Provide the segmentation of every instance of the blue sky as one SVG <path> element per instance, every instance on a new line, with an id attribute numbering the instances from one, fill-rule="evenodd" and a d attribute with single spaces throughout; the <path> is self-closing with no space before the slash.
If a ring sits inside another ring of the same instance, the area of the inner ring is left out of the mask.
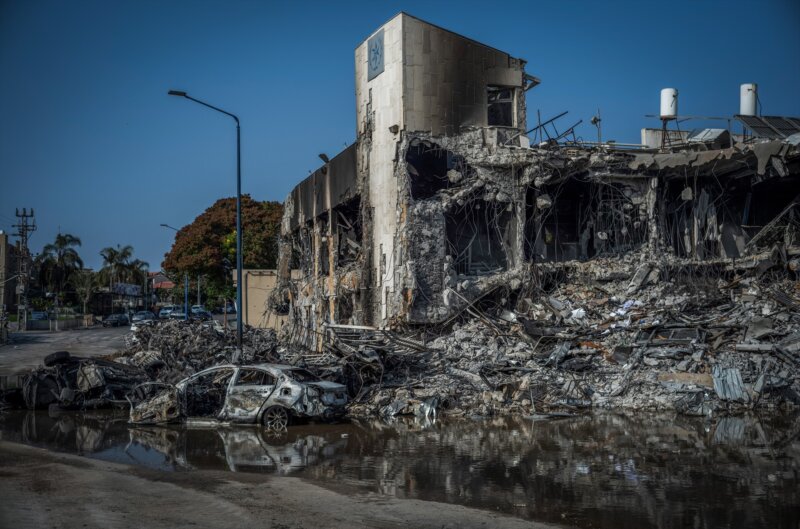
<path id="1" fill-rule="evenodd" d="M 353 51 L 371 31 L 401 10 L 528 60 L 528 71 L 543 80 L 528 96 L 529 116 L 552 116 L 568 109 L 562 125 L 589 118 L 601 108 L 605 138 L 638 143 L 640 127 L 657 124 L 643 115 L 657 113 L 661 87 L 680 89 L 680 114 L 726 116 L 737 113 L 739 84 L 757 81 L 764 114 L 800 115 L 800 3 L 795 0 L 752 1 L 592 2 L 424 2 L 88 1 L 0 0 L 0 228 L 10 232 L 16 207 L 36 208 L 38 228 L 31 245 L 37 252 L 61 230 L 83 238 L 81 253 L 88 266 L 99 267 L 101 247 L 131 243 L 139 257 L 158 268 L 175 235 L 158 224 L 186 225 L 218 198 L 235 194 L 235 128 L 230 119 L 181 99 L 166 96 L 167 89 L 177 88 L 237 114 L 242 118 L 243 191 L 260 200 L 283 200 L 293 186 L 319 164 L 318 153 L 334 154 L 355 139 Z M 585 124 L 578 133 L 591 140 L 595 129 Z"/>

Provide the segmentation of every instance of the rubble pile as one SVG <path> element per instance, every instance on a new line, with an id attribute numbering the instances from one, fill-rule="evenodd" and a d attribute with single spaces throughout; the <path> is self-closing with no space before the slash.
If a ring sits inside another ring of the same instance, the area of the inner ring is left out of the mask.
<path id="1" fill-rule="evenodd" d="M 240 358 L 236 358 L 236 335 L 234 330 L 226 329 L 217 322 L 188 322 L 176 320 L 168 320 L 140 326 L 126 338 L 126 348 L 108 357 L 108 359 L 121 363 L 140 367 L 146 370 L 153 380 L 168 383 L 174 383 L 200 370 L 219 364 L 240 362 L 245 363 L 272 362 L 277 361 L 276 350 L 278 343 L 275 331 L 270 329 L 256 329 L 245 325 L 242 341 L 242 353 Z"/>
<path id="2" fill-rule="evenodd" d="M 87 358 L 72 355 L 66 351 L 56 351 L 46 356 L 42 364 L 27 374 L 16 377 L 14 383 L 0 389 L 0 408 L 26 408 L 32 410 L 51 410 L 56 412 L 66 410 L 86 410 L 128 405 L 127 396 L 131 388 L 147 380 L 148 376 L 144 370 L 136 366 L 125 365 L 101 359 Z"/>
<path id="3" fill-rule="evenodd" d="M 356 50 L 357 140 L 297 184 L 286 198 L 281 226 L 276 291 L 265 308 L 287 319 L 282 342 L 303 349 L 286 357 L 349 386 L 354 414 L 435 413 L 450 406 L 450 413 L 480 414 L 602 407 L 669 408 L 695 414 L 797 402 L 798 293 L 792 282 L 800 269 L 800 135 L 796 117 L 735 116 L 744 134 L 712 128 L 677 134 L 667 129 L 642 129 L 642 145 L 583 141 L 571 127 L 552 135 L 548 130 L 565 112 L 528 128 L 525 93 L 540 81 L 525 72 L 525 63 L 496 50 L 464 59 L 462 44 L 443 45 L 455 36 L 440 28 L 424 26 L 438 44 L 415 50 L 416 37 L 402 46 L 412 60 L 401 60 L 404 79 L 431 78 L 431 92 L 448 95 L 419 98 L 416 83 L 376 83 L 361 70 L 369 45 Z M 468 64 L 453 90 L 448 64 Z M 426 23 L 407 19 L 408 29 Z M 398 107 L 374 101 L 396 101 Z M 489 99 L 474 98 L 485 90 Z"/>
<path id="4" fill-rule="evenodd" d="M 499 308 L 482 312 L 473 306 L 472 317 L 427 344 L 428 353 L 403 354 L 402 370 L 385 369 L 380 380 L 361 390 L 351 406 L 351 415 L 382 415 L 447 413 L 467 415 L 530 414 L 572 411 L 591 407 L 666 410 L 692 415 L 708 415 L 748 410 L 797 406 L 800 402 L 800 284 L 782 275 L 741 275 L 727 281 L 725 273 L 704 274 L 699 268 L 668 278 L 657 266 L 631 264 L 627 274 L 617 258 L 613 268 L 604 266 L 603 260 L 572 264 L 568 279 L 554 287 L 517 300 L 515 312 Z M 399 354 L 380 350 L 374 356 L 397 363 Z M 361 355 L 370 348 L 362 345 Z"/>

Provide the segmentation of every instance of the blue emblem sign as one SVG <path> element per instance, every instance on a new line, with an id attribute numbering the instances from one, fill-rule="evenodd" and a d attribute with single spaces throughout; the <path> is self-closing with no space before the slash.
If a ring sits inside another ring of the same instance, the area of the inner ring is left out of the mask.
<path id="1" fill-rule="evenodd" d="M 368 40 L 368 81 L 371 80 L 384 71 L 384 48 L 383 29 L 381 29 Z"/>

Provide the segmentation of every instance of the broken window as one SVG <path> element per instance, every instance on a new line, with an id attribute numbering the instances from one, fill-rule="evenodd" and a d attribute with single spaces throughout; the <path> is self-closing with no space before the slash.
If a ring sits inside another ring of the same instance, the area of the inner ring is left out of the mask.
<path id="1" fill-rule="evenodd" d="M 480 199 L 469 202 L 456 211 L 446 214 L 446 226 L 448 253 L 452 258 L 456 273 L 468 275 L 485 275 L 507 268 L 508 264 L 507 252 L 511 214 L 508 203 L 490 203 Z"/>
<path id="2" fill-rule="evenodd" d="M 526 198 L 525 251 L 527 259 L 543 262 L 577 260 L 585 260 L 598 255 L 613 255 L 628 252 L 642 245 L 647 240 L 645 194 L 642 188 L 632 185 L 590 182 L 577 178 L 571 178 L 541 190 L 529 189 Z"/>
<path id="3" fill-rule="evenodd" d="M 472 170 L 466 163 L 464 158 L 438 146 L 430 142 L 413 139 L 410 144 L 405 155 L 408 171 L 409 183 L 411 195 L 414 200 L 424 200 L 432 197 L 439 191 L 459 182 L 466 177 L 471 176 Z"/>
<path id="4" fill-rule="evenodd" d="M 319 263 L 318 274 L 321 276 L 329 276 L 331 267 L 330 264 L 331 257 L 330 252 L 330 241 L 328 225 L 328 213 L 324 213 L 318 217 L 317 229 L 319 230 L 319 236 L 320 246 L 318 258 L 319 258 Z"/>
<path id="5" fill-rule="evenodd" d="M 258 369 L 251 369 L 241 368 L 234 386 L 255 386 L 274 385 L 275 381 L 273 377 L 266 372 Z"/>
<path id="6" fill-rule="evenodd" d="M 545 262 L 585 259 L 595 254 L 593 224 L 589 218 L 590 204 L 588 186 L 565 181 L 552 189 L 540 191 L 532 188 L 528 191 L 526 201 L 526 223 L 525 236 L 526 256 L 531 260 Z"/>
<path id="7" fill-rule="evenodd" d="M 337 296 L 336 307 L 336 322 L 340 324 L 346 324 L 351 323 L 354 311 L 354 303 L 353 295 L 345 293 Z"/>
<path id="8" fill-rule="evenodd" d="M 754 184 L 748 179 L 730 179 L 714 177 L 674 179 L 666 185 L 665 218 L 667 237 L 677 255 L 702 259 L 718 257 L 736 258 L 744 254 L 748 246 L 757 245 L 765 230 L 774 228 L 773 220 L 785 227 L 790 227 L 791 220 L 787 223 L 777 218 L 784 215 L 785 209 L 800 192 L 800 178 L 771 179 Z"/>
<path id="9" fill-rule="evenodd" d="M 360 197 L 356 197 L 334 208 L 332 217 L 335 222 L 338 246 L 337 249 L 337 263 L 339 267 L 356 261 L 361 254 L 362 230 L 361 211 L 360 213 L 361 203 Z"/>
<path id="10" fill-rule="evenodd" d="M 488 126 L 495 126 L 514 127 L 514 89 L 506 87 L 490 86 L 487 88 L 488 108 L 488 115 L 487 120 Z"/>
<path id="11" fill-rule="evenodd" d="M 304 275 L 309 275 L 313 274 L 313 224 L 310 220 L 305 226 L 295 231 L 291 236 L 291 247 L 290 270 L 302 270 Z"/>
<path id="12" fill-rule="evenodd" d="M 234 368 L 219 368 L 189 380 L 185 392 L 187 417 L 216 417 L 222 410 L 227 393 L 229 383 L 234 373 Z"/>
<path id="13" fill-rule="evenodd" d="M 748 190 L 731 188 L 724 192 L 718 185 L 719 180 L 694 182 L 681 179 L 670 182 L 666 187 L 665 217 L 667 226 L 665 239 L 670 241 L 676 254 L 683 257 L 713 258 L 730 252 L 732 257 L 737 257 L 743 252 L 747 237 L 741 227 L 748 194 Z"/>

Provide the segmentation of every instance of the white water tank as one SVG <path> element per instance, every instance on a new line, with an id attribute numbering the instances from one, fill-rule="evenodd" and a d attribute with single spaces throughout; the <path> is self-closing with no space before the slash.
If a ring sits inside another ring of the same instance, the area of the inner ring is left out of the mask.
<path id="1" fill-rule="evenodd" d="M 757 116 L 757 84 L 753 83 L 747 83 L 740 86 L 740 115 L 751 116 Z"/>
<path id="2" fill-rule="evenodd" d="M 663 119 L 674 119 L 677 117 L 678 109 L 678 90 L 673 88 L 665 88 L 661 90 L 660 113 L 660 117 Z"/>

